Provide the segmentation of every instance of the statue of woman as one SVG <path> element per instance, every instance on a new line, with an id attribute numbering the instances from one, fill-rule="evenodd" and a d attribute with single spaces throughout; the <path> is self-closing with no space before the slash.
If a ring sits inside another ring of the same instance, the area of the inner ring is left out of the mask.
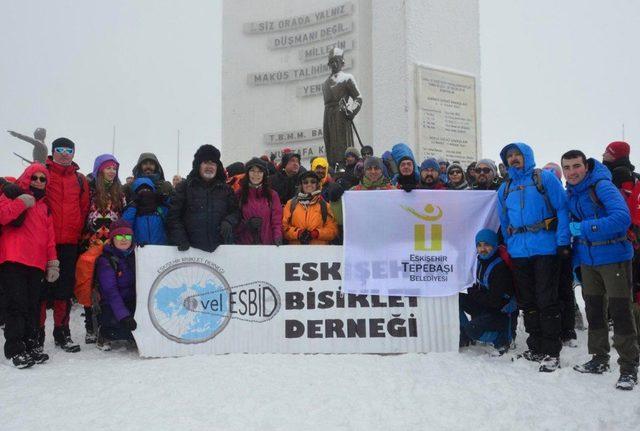
<path id="1" fill-rule="evenodd" d="M 330 51 L 328 64 L 332 72 L 331 76 L 324 82 L 322 87 L 325 107 L 324 113 L 323 132 L 325 151 L 330 167 L 335 168 L 336 164 L 343 161 L 346 148 L 353 146 L 353 134 L 352 121 L 361 109 L 362 99 L 353 75 L 341 71 L 344 65 L 343 51 L 338 48 L 334 48 Z"/>

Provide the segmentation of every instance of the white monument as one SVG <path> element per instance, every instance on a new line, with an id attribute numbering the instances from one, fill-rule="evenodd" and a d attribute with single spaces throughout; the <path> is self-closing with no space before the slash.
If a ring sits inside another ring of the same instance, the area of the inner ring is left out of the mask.
<path id="1" fill-rule="evenodd" d="M 301 153 L 304 160 L 325 153 L 322 132 L 324 106 L 321 84 L 331 74 L 327 64 L 329 50 L 336 46 L 344 50 L 345 71 L 354 75 L 364 102 L 361 111 L 354 121 L 363 144 L 372 146 L 377 156 L 397 143 L 404 142 L 412 147 L 419 162 L 428 156 L 442 157 L 466 163 L 477 159 L 479 146 L 480 62 L 478 0 L 260 0 L 225 0 L 223 6 L 222 129 L 224 159 L 226 163 L 248 160 L 251 156 L 274 153 L 279 161 L 282 149 L 289 148 Z"/>

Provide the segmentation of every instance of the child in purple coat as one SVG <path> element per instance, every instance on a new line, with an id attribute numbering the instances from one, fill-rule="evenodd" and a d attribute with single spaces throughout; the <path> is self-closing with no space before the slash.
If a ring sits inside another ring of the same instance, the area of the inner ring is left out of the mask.
<path id="1" fill-rule="evenodd" d="M 96 346 L 102 350 L 111 350 L 111 340 L 128 340 L 133 341 L 132 331 L 136 330 L 137 324 L 134 318 L 136 301 L 135 280 L 135 265 L 133 231 L 130 224 L 123 219 L 119 219 L 111 225 L 109 240 L 105 245 L 102 255 L 97 259 L 95 270 L 100 290 L 101 301 L 100 328 Z"/>

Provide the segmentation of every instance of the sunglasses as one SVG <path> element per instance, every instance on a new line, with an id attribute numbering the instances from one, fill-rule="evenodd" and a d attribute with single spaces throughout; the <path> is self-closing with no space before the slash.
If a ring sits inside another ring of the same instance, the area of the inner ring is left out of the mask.
<path id="1" fill-rule="evenodd" d="M 46 183 L 47 181 L 46 176 L 31 175 L 31 181 L 38 181 L 42 183 Z"/>
<path id="2" fill-rule="evenodd" d="M 118 234 L 114 236 L 115 239 L 119 241 L 131 241 L 132 239 L 132 235 L 130 234 Z"/>
<path id="3" fill-rule="evenodd" d="M 462 171 L 457 170 L 453 170 L 448 174 L 453 175 L 462 175 Z"/>
<path id="4" fill-rule="evenodd" d="M 479 174 L 481 173 L 485 174 L 489 174 L 492 170 L 490 168 L 486 167 L 484 168 L 475 168 L 475 172 Z"/>
<path id="5" fill-rule="evenodd" d="M 69 155 L 73 154 L 74 150 L 72 148 L 66 147 L 56 147 L 54 151 L 59 154 L 67 154 Z"/>
<path id="6" fill-rule="evenodd" d="M 319 183 L 315 180 L 305 180 L 301 183 L 304 184 L 316 184 Z"/>

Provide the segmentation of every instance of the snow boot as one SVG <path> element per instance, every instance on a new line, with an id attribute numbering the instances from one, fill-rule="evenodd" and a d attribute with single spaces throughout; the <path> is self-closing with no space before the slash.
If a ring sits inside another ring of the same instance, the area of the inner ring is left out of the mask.
<path id="1" fill-rule="evenodd" d="M 53 333 L 54 338 L 55 342 L 55 345 L 59 347 L 66 352 L 73 353 L 80 351 L 80 347 L 78 344 L 74 343 L 70 336 L 70 332 L 68 328 L 62 327 L 55 327 Z"/>
<path id="2" fill-rule="evenodd" d="M 43 352 L 43 350 L 42 346 L 37 346 L 32 349 L 28 351 L 29 357 L 30 355 L 35 364 L 41 364 L 49 360 L 49 355 Z"/>
<path id="3" fill-rule="evenodd" d="M 540 364 L 541 364 L 539 368 L 539 372 L 553 372 L 560 368 L 560 362 L 559 357 L 554 357 L 549 355 L 545 355 Z"/>
<path id="4" fill-rule="evenodd" d="M 99 350 L 106 351 L 111 351 L 112 349 L 111 341 L 105 338 L 101 335 L 99 334 L 97 338 L 96 345 L 96 346 Z"/>
<path id="5" fill-rule="evenodd" d="M 637 383 L 637 374 L 625 373 L 621 373 L 621 374 L 616 384 L 616 389 L 625 390 L 632 390 Z"/>
<path id="6" fill-rule="evenodd" d="M 529 361 L 536 362 L 540 362 L 544 359 L 545 355 L 531 351 L 532 350 L 526 350 L 521 354 L 516 357 L 519 358 L 523 358 Z"/>
<path id="7" fill-rule="evenodd" d="M 574 365 L 573 369 L 581 373 L 602 374 L 610 370 L 608 359 L 604 358 L 599 358 L 594 355 L 591 360 L 583 364 Z"/>
<path id="8" fill-rule="evenodd" d="M 85 337 L 85 344 L 95 344 L 97 340 L 97 337 L 94 331 L 88 330 L 87 331 Z"/>
<path id="9" fill-rule="evenodd" d="M 568 347 L 574 348 L 578 347 L 577 339 L 577 335 L 575 331 L 576 330 L 570 329 L 572 330 L 567 330 L 562 332 L 561 336 L 561 340 L 563 344 L 563 346 Z"/>
<path id="10" fill-rule="evenodd" d="M 11 360 L 13 364 L 16 368 L 21 369 L 32 367 L 35 363 L 34 359 L 25 351 L 12 357 Z"/>

